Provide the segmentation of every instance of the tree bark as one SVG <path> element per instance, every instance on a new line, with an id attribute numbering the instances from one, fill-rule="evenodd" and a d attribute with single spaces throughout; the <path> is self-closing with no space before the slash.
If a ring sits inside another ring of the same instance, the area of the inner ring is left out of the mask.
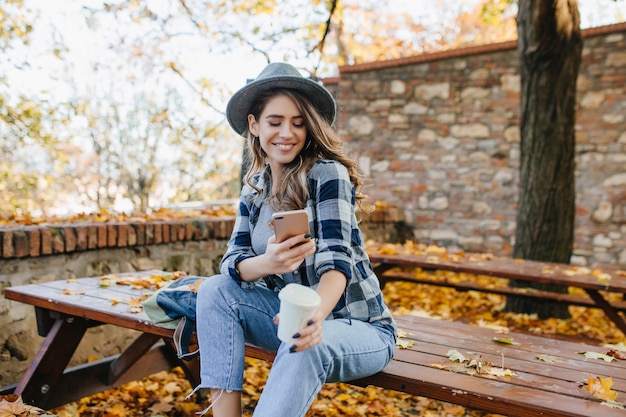
<path id="1" fill-rule="evenodd" d="M 520 187 L 517 214 L 516 236 L 513 255 L 517 258 L 544 261 L 568 263 L 573 252 L 575 203 L 575 121 L 576 83 L 580 67 L 582 46 L 577 0 L 520 0 L 517 20 L 521 83 L 521 109 L 520 122 L 521 136 Z M 506 311 L 529 313 L 537 313 L 540 318 L 555 317 L 569 317 L 567 305 L 508 297 Z M 555 289 L 518 281 L 512 282 L 512 286 Z"/>

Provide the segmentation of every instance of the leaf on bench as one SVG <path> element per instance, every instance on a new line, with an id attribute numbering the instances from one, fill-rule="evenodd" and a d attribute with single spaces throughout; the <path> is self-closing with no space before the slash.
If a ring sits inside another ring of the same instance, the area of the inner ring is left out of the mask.
<path id="1" fill-rule="evenodd" d="M 151 289 L 156 290 L 166 285 L 171 282 L 187 275 L 186 271 L 162 272 L 147 274 L 140 271 L 135 274 L 131 273 L 115 274 L 110 274 L 99 277 L 99 286 L 104 287 L 109 287 L 113 285 L 126 285 L 136 289 Z"/>
<path id="2" fill-rule="evenodd" d="M 463 363 L 467 361 L 466 357 L 461 353 L 454 349 L 447 351 L 448 360 L 455 362 Z"/>
<path id="3" fill-rule="evenodd" d="M 622 352 L 626 352 L 626 344 L 622 341 L 616 344 L 610 344 L 608 343 L 603 345 L 603 347 L 608 348 L 612 350 L 620 351 Z"/>
<path id="4" fill-rule="evenodd" d="M 555 363 L 562 362 L 556 356 L 540 354 L 535 357 L 538 359 L 549 364 L 553 364 Z"/>
<path id="5" fill-rule="evenodd" d="M 398 339 L 396 342 L 396 347 L 398 347 L 400 349 L 407 349 L 414 345 L 414 341 L 410 340 L 402 339 Z"/>
<path id="6" fill-rule="evenodd" d="M 480 327 L 492 329 L 499 333 L 505 334 L 509 332 L 509 328 L 504 326 L 502 326 L 487 322 L 487 321 L 481 319 L 476 322 L 476 324 Z"/>
<path id="7" fill-rule="evenodd" d="M 613 357 L 616 359 L 622 360 L 626 360 L 626 346 L 624 342 L 620 342 L 617 344 L 607 344 L 603 345 L 604 348 L 608 348 L 609 349 L 606 353 L 606 355 Z"/>
<path id="8" fill-rule="evenodd" d="M 85 291 L 73 291 L 69 289 L 64 289 L 63 292 L 63 294 L 68 295 L 84 295 L 85 293 Z"/>
<path id="9" fill-rule="evenodd" d="M 598 359 L 603 360 L 608 362 L 612 362 L 615 358 L 615 357 L 608 355 L 604 353 L 596 352 L 588 352 L 582 351 L 584 352 L 578 352 L 578 353 L 583 355 L 587 358 L 590 359 Z"/>
<path id="10" fill-rule="evenodd" d="M 616 401 L 605 401 L 600 404 L 604 405 L 608 406 L 608 407 L 622 410 L 626 409 L 624 405 L 623 404 Z"/>
<path id="11" fill-rule="evenodd" d="M 492 363 L 481 359 L 481 355 L 477 358 L 469 358 L 456 350 L 452 349 L 447 352 L 448 359 L 456 364 L 447 366 L 443 365 L 430 365 L 433 367 L 440 369 L 447 369 L 453 372 L 460 373 L 464 373 L 472 376 L 477 375 L 481 375 L 489 377 L 508 377 L 516 375 L 509 369 L 495 367 Z"/>
<path id="12" fill-rule="evenodd" d="M 405 339 L 405 338 L 411 334 L 411 333 L 401 329 L 398 329 L 397 334 L 398 334 L 398 338 L 396 342 L 396 346 L 400 349 L 407 349 L 414 345 L 414 341 Z"/>
<path id="13" fill-rule="evenodd" d="M 594 398 L 599 399 L 605 401 L 616 401 L 617 397 L 617 392 L 611 389 L 613 385 L 613 381 L 611 377 L 605 378 L 598 376 L 594 377 L 596 378 L 590 377 L 587 380 L 587 385 L 586 389 L 592 394 Z"/>
<path id="14" fill-rule="evenodd" d="M 519 345 L 519 343 L 514 341 L 512 338 L 502 338 L 494 337 L 492 340 L 497 343 L 511 345 Z"/>

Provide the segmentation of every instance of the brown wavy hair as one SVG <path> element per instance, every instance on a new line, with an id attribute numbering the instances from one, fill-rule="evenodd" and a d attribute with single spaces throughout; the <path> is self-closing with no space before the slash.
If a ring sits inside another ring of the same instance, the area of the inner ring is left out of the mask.
<path id="1" fill-rule="evenodd" d="M 309 100 L 298 92 L 294 90 L 279 88 L 270 90 L 260 96 L 250 109 L 250 113 L 258 121 L 262 112 L 270 99 L 278 95 L 283 95 L 289 98 L 294 102 L 303 118 L 307 132 L 305 146 L 292 162 L 284 166 L 284 171 L 280 183 L 276 185 L 276 193 L 268 196 L 270 204 L 277 210 L 303 209 L 309 197 L 308 184 L 308 172 L 319 159 L 325 159 L 338 161 L 347 168 L 351 183 L 355 187 L 357 203 L 362 210 L 362 202 L 366 197 L 361 191 L 364 184 L 363 176 L 358 169 L 356 162 L 345 155 L 342 142 L 337 132 L 319 113 Z M 262 171 L 266 164 L 266 155 L 261 147 L 259 139 L 248 130 L 246 131 L 248 152 L 250 159 L 250 166 L 245 176 L 244 181 L 259 193 L 260 197 L 263 193 L 252 182 L 253 176 Z"/>

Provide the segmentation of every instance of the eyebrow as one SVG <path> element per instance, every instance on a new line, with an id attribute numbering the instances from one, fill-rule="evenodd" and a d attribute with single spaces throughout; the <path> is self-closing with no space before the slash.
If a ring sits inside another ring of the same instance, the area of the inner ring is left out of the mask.
<path id="1" fill-rule="evenodd" d="M 287 117 L 283 115 L 274 114 L 270 114 L 266 116 L 266 119 L 271 118 L 277 118 L 284 119 Z M 299 115 L 292 117 L 292 119 L 303 119 L 303 116 Z"/>

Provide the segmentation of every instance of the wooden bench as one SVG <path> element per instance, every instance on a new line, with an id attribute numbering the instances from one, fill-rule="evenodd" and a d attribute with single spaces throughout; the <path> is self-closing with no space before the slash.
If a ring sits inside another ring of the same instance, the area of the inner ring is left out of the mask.
<path id="1" fill-rule="evenodd" d="M 461 291 L 476 291 L 511 296 L 527 297 L 543 300 L 548 300 L 575 305 L 602 309 L 607 316 L 626 336 L 626 320 L 620 313 L 626 313 L 626 271 L 613 267 L 604 267 L 602 271 L 565 264 L 493 257 L 478 254 L 459 256 L 455 255 L 427 253 L 402 253 L 402 247 L 397 248 L 399 253 L 389 253 L 395 251 L 394 247 L 389 247 L 385 250 L 380 247 L 371 247 L 368 251 L 372 262 L 383 287 L 387 281 L 400 280 L 423 284 L 449 287 Z M 562 287 L 568 290 L 572 288 L 583 290 L 586 295 L 582 295 L 515 287 L 504 285 L 482 284 L 477 280 L 448 279 L 444 274 L 433 274 L 429 277 L 419 277 L 414 272 L 415 268 L 427 271 L 450 271 L 544 284 L 550 284 Z M 615 293 L 617 297 L 610 298 L 608 293 Z"/>
<path id="2" fill-rule="evenodd" d="M 618 401 L 626 400 L 626 361 L 607 362 L 588 358 L 579 353 L 586 351 L 601 352 L 604 348 L 530 335 L 510 333 L 503 335 L 492 329 L 454 322 L 404 315 L 397 318 L 405 349 L 397 347 L 394 359 L 382 372 L 354 383 L 362 386 L 371 385 L 457 404 L 467 407 L 511 416 L 589 416 L 626 417 L 626 411 L 607 407 L 594 398 L 585 386 L 589 378 L 612 378 Z M 125 285 L 100 286 L 98 277 L 66 281 L 57 281 L 5 288 L 6 299 L 34 305 L 39 334 L 45 337 L 39 351 L 21 380 L 16 386 L 3 388 L 2 393 L 21 394 L 25 402 L 45 408 L 51 408 L 164 369 L 181 365 L 194 385 L 198 382 L 198 361 L 181 362 L 175 355 L 171 345 L 172 331 L 154 325 L 142 311 L 131 312 L 133 301 L 146 291 Z M 71 357 L 87 329 L 105 323 L 141 332 L 136 341 L 121 355 L 72 368 L 66 369 Z M 514 375 L 498 377 L 451 372 L 447 369 L 455 365 L 448 357 L 451 350 L 509 369 Z M 247 356 L 272 361 L 273 354 L 249 345 Z M 495 342 L 493 337 L 506 337 L 515 343 L 508 345 Z M 132 278 L 157 272 L 129 273 Z M 539 359 L 541 354 L 551 358 L 547 363 Z"/>

